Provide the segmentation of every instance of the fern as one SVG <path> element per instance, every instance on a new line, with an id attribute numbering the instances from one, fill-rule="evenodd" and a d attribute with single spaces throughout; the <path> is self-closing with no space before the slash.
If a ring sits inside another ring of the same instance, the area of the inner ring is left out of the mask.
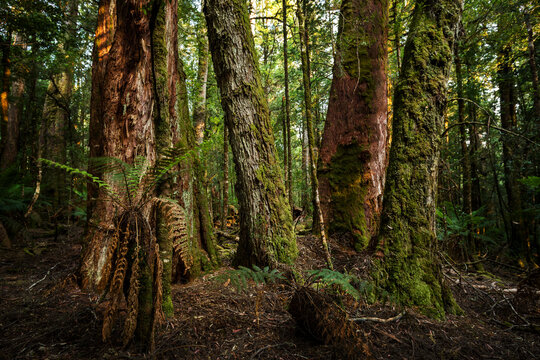
<path id="1" fill-rule="evenodd" d="M 284 276 L 276 269 L 270 270 L 268 266 L 267 266 L 262 269 L 254 264 L 252 269 L 242 266 L 237 269 L 227 271 L 217 277 L 218 281 L 223 282 L 223 283 L 228 281 L 239 291 L 243 291 L 247 289 L 248 285 L 248 281 L 252 281 L 258 284 L 274 283 L 278 280 L 286 280 Z"/>
<path id="2" fill-rule="evenodd" d="M 352 296 L 355 300 L 359 300 L 361 296 L 361 292 L 355 288 L 352 284 L 352 282 L 356 282 L 358 278 L 352 275 L 342 273 L 328 269 L 323 269 L 319 270 L 310 270 L 306 271 L 309 273 L 308 284 L 317 285 L 321 285 L 327 287 L 335 286 L 339 288 L 344 292 Z"/>

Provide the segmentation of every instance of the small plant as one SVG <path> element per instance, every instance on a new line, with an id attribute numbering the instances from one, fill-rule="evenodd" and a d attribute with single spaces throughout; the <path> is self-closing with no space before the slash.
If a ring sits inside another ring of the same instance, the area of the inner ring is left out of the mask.
<path id="1" fill-rule="evenodd" d="M 268 266 L 262 269 L 254 264 L 252 269 L 242 266 L 237 269 L 227 271 L 217 277 L 217 280 L 224 283 L 228 282 L 238 290 L 236 291 L 245 291 L 248 286 L 248 282 L 252 281 L 256 284 L 261 284 L 274 283 L 278 280 L 286 281 L 286 278 L 276 269 L 270 270 Z"/>

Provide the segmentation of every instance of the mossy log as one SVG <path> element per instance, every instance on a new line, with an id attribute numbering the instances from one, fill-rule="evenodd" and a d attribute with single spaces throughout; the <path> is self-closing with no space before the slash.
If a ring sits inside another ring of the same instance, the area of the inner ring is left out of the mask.
<path id="1" fill-rule="evenodd" d="M 298 326 L 309 335 L 325 344 L 334 346 L 337 354 L 340 358 L 353 359 L 362 359 L 371 357 L 366 337 L 358 325 L 348 319 L 348 315 L 327 295 L 307 287 L 300 287 L 295 293 L 290 303 L 288 311 L 296 321 Z"/>

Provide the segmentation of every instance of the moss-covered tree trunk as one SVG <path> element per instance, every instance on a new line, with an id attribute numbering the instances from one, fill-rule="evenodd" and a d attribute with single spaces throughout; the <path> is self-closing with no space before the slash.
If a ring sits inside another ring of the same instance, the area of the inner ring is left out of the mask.
<path id="1" fill-rule="evenodd" d="M 454 312 L 458 309 L 449 290 L 445 285 L 436 253 L 435 212 L 436 206 L 437 173 L 446 104 L 447 85 L 453 54 L 454 38 L 462 7 L 462 0 L 418 0 L 416 4 L 407 41 L 405 46 L 403 64 L 395 95 L 392 144 L 390 154 L 378 242 L 380 259 L 375 267 L 373 275 L 378 285 L 387 290 L 398 301 L 409 306 L 417 306 L 423 311 L 435 317 L 444 317 L 446 312 Z"/>
<path id="2" fill-rule="evenodd" d="M 319 188 L 324 218 L 328 223 L 330 233 L 349 233 L 357 250 L 365 248 L 378 227 L 386 165 L 387 127 L 387 84 L 386 80 L 388 5 L 387 0 L 344 0 L 342 4 L 333 79 L 328 110 L 319 157 Z"/>
<path id="3" fill-rule="evenodd" d="M 208 30 L 209 43 L 225 116 L 225 123 L 229 131 L 229 138 L 237 173 L 237 192 L 240 208 L 240 240 L 235 262 L 241 265 L 249 265 L 254 264 L 275 266 L 279 263 L 291 263 L 297 256 L 296 238 L 293 229 L 291 212 L 278 162 L 270 120 L 268 106 L 261 83 L 261 79 L 249 21 L 246 0 L 206 0 L 204 8 Z"/>

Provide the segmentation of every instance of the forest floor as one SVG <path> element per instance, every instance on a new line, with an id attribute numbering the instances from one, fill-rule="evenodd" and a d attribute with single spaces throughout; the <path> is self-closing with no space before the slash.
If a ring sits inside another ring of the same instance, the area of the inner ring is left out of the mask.
<path id="1" fill-rule="evenodd" d="M 70 236 L 59 236 L 56 240 L 43 231 L 30 231 L 31 239 L 11 249 L 0 249 L 0 359 L 324 359 L 341 359 L 338 349 L 320 343 L 300 332 L 286 308 L 294 290 L 281 285 L 251 285 L 244 291 L 238 292 L 230 285 L 216 280 L 214 272 L 187 284 L 175 284 L 173 290 L 175 316 L 158 330 L 154 352 L 142 354 L 131 348 L 101 342 L 101 315 L 97 299 L 79 290 L 74 276 L 80 253 L 81 229 L 70 229 Z M 533 324 L 540 324 L 540 274 L 528 278 L 506 265 L 485 261 L 486 272 L 465 271 L 463 266 L 446 264 L 445 275 L 465 316 L 448 316 L 445 321 L 432 320 L 409 308 L 401 318 L 389 322 L 365 321 L 358 324 L 364 333 L 372 359 L 540 359 L 540 329 Z M 344 297 L 342 305 L 352 318 L 365 317 L 388 319 L 400 314 L 403 310 L 389 304 L 367 304 Z M 337 269 L 361 276 L 368 267 L 370 258 L 332 244 L 332 251 Z M 300 256 L 297 266 L 301 269 L 324 268 L 324 256 L 317 240 L 309 236 L 299 237 Z M 225 267 L 216 272 L 227 271 Z"/>

